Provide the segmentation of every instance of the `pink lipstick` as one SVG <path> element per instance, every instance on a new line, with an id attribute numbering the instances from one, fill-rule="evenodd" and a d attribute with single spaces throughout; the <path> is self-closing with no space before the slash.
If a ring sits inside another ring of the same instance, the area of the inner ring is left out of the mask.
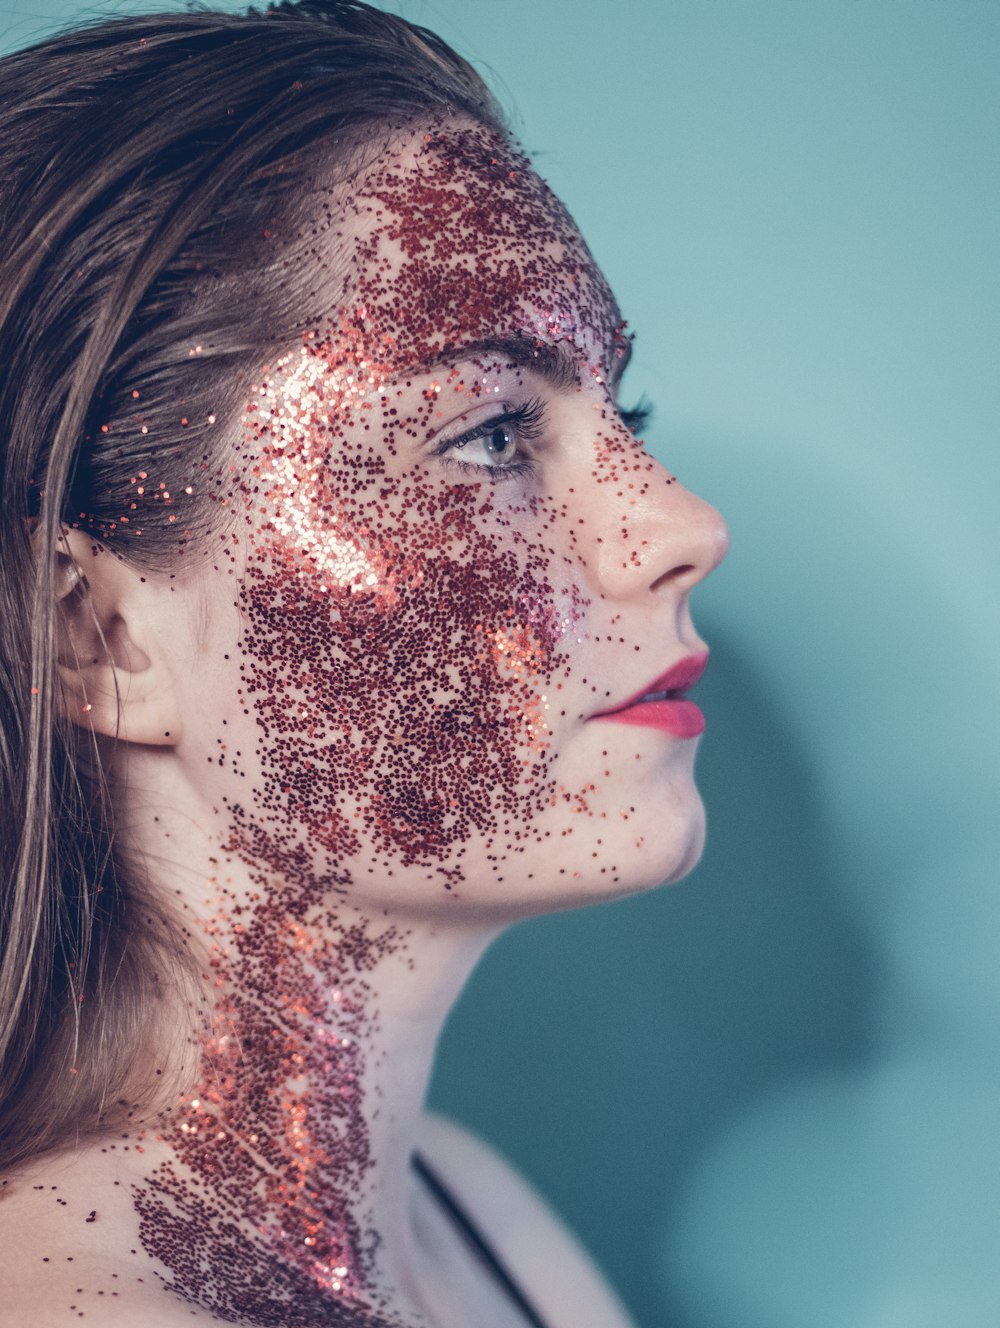
<path id="1" fill-rule="evenodd" d="M 683 659 L 654 679 L 642 690 L 612 709 L 596 714 L 592 718 L 654 728 L 678 738 L 686 739 L 698 736 L 705 729 L 705 719 L 702 710 L 683 694 L 699 680 L 707 665 L 708 651 Z"/>

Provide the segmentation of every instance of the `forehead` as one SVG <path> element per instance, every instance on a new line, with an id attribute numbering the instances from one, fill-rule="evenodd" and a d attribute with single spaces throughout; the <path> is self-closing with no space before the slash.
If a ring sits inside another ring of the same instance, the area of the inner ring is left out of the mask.
<path id="1" fill-rule="evenodd" d="M 579 363 L 606 374 L 626 352 L 624 325 L 612 292 L 566 209 L 525 159 L 498 134 L 480 125 L 461 123 L 414 132 L 393 141 L 353 179 L 339 206 L 349 220 L 341 238 L 348 258 L 342 286 L 344 302 L 392 346 L 396 366 L 436 362 L 468 347 L 519 338 L 574 349 Z"/>

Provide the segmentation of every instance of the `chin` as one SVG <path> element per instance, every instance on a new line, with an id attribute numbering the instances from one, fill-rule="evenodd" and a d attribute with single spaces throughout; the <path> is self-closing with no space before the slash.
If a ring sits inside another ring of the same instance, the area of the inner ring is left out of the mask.
<path id="1" fill-rule="evenodd" d="M 635 893 L 675 883 L 689 874 L 699 862 L 705 845 L 706 821 L 704 805 L 693 785 L 682 814 L 675 814 L 667 823 L 661 815 L 636 850 L 632 872 L 627 861 L 623 861 L 619 880 L 620 894 Z"/>
<path id="2" fill-rule="evenodd" d="M 631 789 L 632 820 L 621 824 L 622 831 L 613 847 L 606 841 L 609 852 L 615 851 L 617 894 L 636 893 L 679 881 L 693 870 L 701 858 L 706 839 L 706 814 L 689 760 L 682 768 L 675 767 L 664 777 L 644 780 L 640 787 Z"/>
<path id="3" fill-rule="evenodd" d="M 607 833 L 601 835 L 602 842 L 596 853 L 594 840 L 577 841 L 570 850 L 569 841 L 564 841 L 558 880 L 547 877 L 546 886 L 529 897 L 520 896 L 518 901 L 525 913 L 536 914 L 607 902 L 677 882 L 690 873 L 700 860 L 705 842 L 706 819 L 703 802 L 692 782 L 674 798 L 667 814 L 662 807 L 645 807 L 632 822 L 622 825 L 614 840 Z"/>
<path id="4" fill-rule="evenodd" d="M 672 884 L 684 878 L 696 867 L 701 858 L 704 849 L 706 837 L 706 821 L 703 803 L 698 799 L 698 815 L 680 860 L 670 872 L 662 878 L 662 884 Z"/>
<path id="5" fill-rule="evenodd" d="M 549 816 L 524 819 L 523 847 L 503 846 L 498 856 L 495 841 L 464 844 L 460 855 L 436 868 L 427 864 L 408 872 L 396 872 L 391 890 L 380 879 L 377 899 L 380 906 L 425 916 L 442 914 L 501 925 L 526 917 L 607 902 L 678 881 L 692 871 L 700 859 L 705 841 L 705 808 L 689 770 L 664 781 L 650 780 L 585 804 L 581 800 L 568 817 L 563 806 Z"/>

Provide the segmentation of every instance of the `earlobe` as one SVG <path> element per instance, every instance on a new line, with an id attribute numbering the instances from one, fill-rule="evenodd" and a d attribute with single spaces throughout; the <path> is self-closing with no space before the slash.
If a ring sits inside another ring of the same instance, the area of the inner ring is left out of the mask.
<path id="1" fill-rule="evenodd" d="M 180 724 L 173 683 L 164 653 L 160 651 L 153 606 L 142 575 L 83 532 L 64 529 L 56 554 L 56 611 L 58 615 L 58 643 L 57 664 L 63 713 L 71 722 L 98 733 L 132 743 L 173 746 L 178 741 Z"/>

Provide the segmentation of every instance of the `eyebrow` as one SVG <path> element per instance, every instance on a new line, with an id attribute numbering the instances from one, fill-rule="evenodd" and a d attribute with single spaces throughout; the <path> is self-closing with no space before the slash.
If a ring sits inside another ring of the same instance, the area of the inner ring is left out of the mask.
<path id="1" fill-rule="evenodd" d="M 533 370 L 560 391 L 569 391 L 579 385 L 579 363 L 572 347 L 565 339 L 551 344 L 525 334 L 509 337 L 488 338 L 444 347 L 441 351 L 419 362 L 414 368 L 425 371 L 475 360 L 485 355 L 497 356 L 507 363 Z M 611 362 L 604 379 L 611 390 L 616 390 L 628 365 L 632 352 L 632 336 L 627 336 L 615 341 L 609 357 Z"/>

